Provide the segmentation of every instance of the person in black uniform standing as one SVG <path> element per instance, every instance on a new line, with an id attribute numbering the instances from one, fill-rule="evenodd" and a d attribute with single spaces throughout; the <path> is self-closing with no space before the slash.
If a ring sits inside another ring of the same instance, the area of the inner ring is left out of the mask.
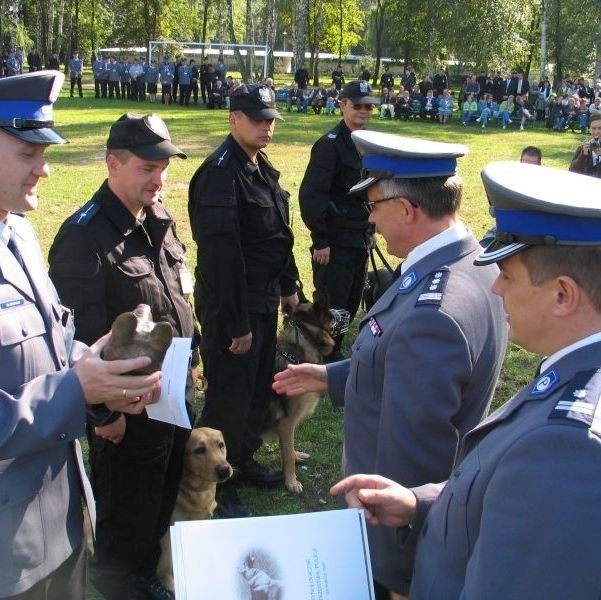
<path id="1" fill-rule="evenodd" d="M 283 484 L 282 471 L 272 471 L 257 463 L 252 455 L 261 445 L 260 433 L 269 404 L 275 352 L 278 304 L 296 306 L 298 302 L 296 283 L 298 275 L 293 255 L 293 233 L 289 226 L 289 194 L 280 187 L 279 175 L 262 151 L 272 138 L 276 118 L 281 118 L 276 108 L 273 91 L 266 85 L 242 85 L 230 97 L 230 135 L 203 163 L 190 182 L 188 207 L 193 236 L 198 246 L 195 291 L 195 305 L 203 336 L 201 345 L 204 373 L 208 383 L 201 424 L 223 431 L 230 461 L 235 468 L 236 476 L 217 489 L 218 513 L 225 517 L 249 516 L 251 512 L 238 497 L 238 484 L 245 483 L 259 487 L 274 487 Z"/>
<path id="2" fill-rule="evenodd" d="M 75 311 L 75 339 L 89 342 L 108 332 L 115 318 L 123 312 L 134 310 L 139 303 L 149 304 L 154 321 L 168 321 L 177 336 L 193 338 L 186 388 L 186 396 L 190 416 L 199 354 L 197 348 L 200 338 L 188 298 L 192 291 L 191 278 L 184 261 L 185 248 L 176 236 L 174 222 L 159 200 L 171 156 L 187 157 L 171 141 L 165 123 L 155 114 L 143 116 L 127 113 L 112 125 L 107 143 L 106 159 L 108 178 L 90 200 L 63 223 L 49 252 L 50 274 L 65 304 Z M 98 590 L 109 600 L 173 598 L 155 576 L 160 551 L 160 540 L 168 529 L 181 475 L 183 456 L 189 430 L 149 419 L 145 411 L 137 417 L 101 408 L 88 412 L 89 459 L 97 510 L 97 522 L 94 561 L 91 566 L 91 578 Z"/>
<path id="3" fill-rule="evenodd" d="M 351 132 L 363 128 L 370 118 L 376 99 L 370 95 L 369 85 L 364 81 L 353 81 L 346 85 L 340 95 L 340 106 L 343 118 L 332 130 L 320 138 L 313 146 L 310 160 L 300 187 L 299 198 L 302 219 L 311 232 L 313 281 L 316 290 L 328 292 L 331 308 L 348 310 L 352 321 L 358 309 L 364 285 L 368 253 L 372 240 L 372 231 L 365 206 L 365 197 L 348 194 L 349 190 L 360 180 L 361 158 L 351 138 Z M 336 346 L 328 360 L 335 361 L 343 358 L 340 349 L 343 338 L 340 334 L 336 339 Z"/>

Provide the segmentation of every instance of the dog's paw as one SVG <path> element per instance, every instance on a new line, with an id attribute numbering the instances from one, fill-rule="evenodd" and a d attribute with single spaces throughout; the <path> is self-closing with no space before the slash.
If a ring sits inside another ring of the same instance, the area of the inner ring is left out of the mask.
<path id="1" fill-rule="evenodd" d="M 292 493 L 296 494 L 300 494 L 302 492 L 303 488 L 302 484 L 295 478 L 292 480 L 286 480 L 285 485 L 286 489 Z"/>
<path id="2" fill-rule="evenodd" d="M 301 464 L 305 462 L 309 459 L 310 455 L 310 454 L 295 450 L 294 452 L 295 456 L 295 463 L 297 464 Z"/>

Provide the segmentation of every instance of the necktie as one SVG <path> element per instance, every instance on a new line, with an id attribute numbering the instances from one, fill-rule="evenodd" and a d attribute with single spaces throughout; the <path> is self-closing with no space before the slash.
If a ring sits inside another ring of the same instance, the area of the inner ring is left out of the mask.
<path id="1" fill-rule="evenodd" d="M 24 269 L 24 263 L 23 258 L 19 250 L 16 245 L 15 238 L 15 233 L 13 228 L 11 226 L 10 231 L 10 236 L 9 240 L 7 244 L 8 249 L 10 250 L 21 267 Z"/>

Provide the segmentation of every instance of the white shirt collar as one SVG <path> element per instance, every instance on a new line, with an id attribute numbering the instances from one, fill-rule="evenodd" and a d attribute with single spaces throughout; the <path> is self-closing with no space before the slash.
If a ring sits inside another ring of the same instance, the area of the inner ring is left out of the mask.
<path id="1" fill-rule="evenodd" d="M 0 243 L 7 245 L 10 239 L 11 230 L 9 225 L 10 219 L 10 214 L 7 220 L 7 223 L 0 221 Z"/>
<path id="2" fill-rule="evenodd" d="M 409 252 L 405 260 L 402 264 L 401 271 L 402 275 L 412 266 L 430 254 L 446 246 L 464 239 L 471 235 L 470 231 L 465 226 L 461 221 L 457 221 L 454 225 L 442 232 L 422 243 Z"/>
<path id="3" fill-rule="evenodd" d="M 578 349 L 601 341 L 601 332 L 598 332 L 581 339 L 559 350 L 548 357 L 541 363 L 540 373 L 543 373 L 562 358 Z"/>

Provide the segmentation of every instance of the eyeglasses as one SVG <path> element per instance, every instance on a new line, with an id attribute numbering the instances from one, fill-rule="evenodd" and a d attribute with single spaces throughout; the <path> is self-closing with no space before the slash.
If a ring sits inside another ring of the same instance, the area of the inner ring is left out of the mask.
<path id="1" fill-rule="evenodd" d="M 370 214 L 374 209 L 376 204 L 393 200 L 401 198 L 404 198 L 404 196 L 396 194 L 398 195 L 383 198 L 375 200 L 365 200 L 365 207 Z M 406 199 L 414 208 L 418 208 L 418 204 L 407 198 Z"/>
<path id="2" fill-rule="evenodd" d="M 392 196 L 380 199 L 374 200 L 367 200 L 365 201 L 365 205 L 369 213 L 371 213 L 374 209 L 376 204 L 393 200 L 400 198 L 399 194 L 394 196 Z"/>
<path id="3" fill-rule="evenodd" d="M 367 103 L 363 104 L 359 104 L 351 103 L 354 110 L 358 111 L 361 110 L 367 110 L 372 111 L 374 106 L 375 105 Z"/>

